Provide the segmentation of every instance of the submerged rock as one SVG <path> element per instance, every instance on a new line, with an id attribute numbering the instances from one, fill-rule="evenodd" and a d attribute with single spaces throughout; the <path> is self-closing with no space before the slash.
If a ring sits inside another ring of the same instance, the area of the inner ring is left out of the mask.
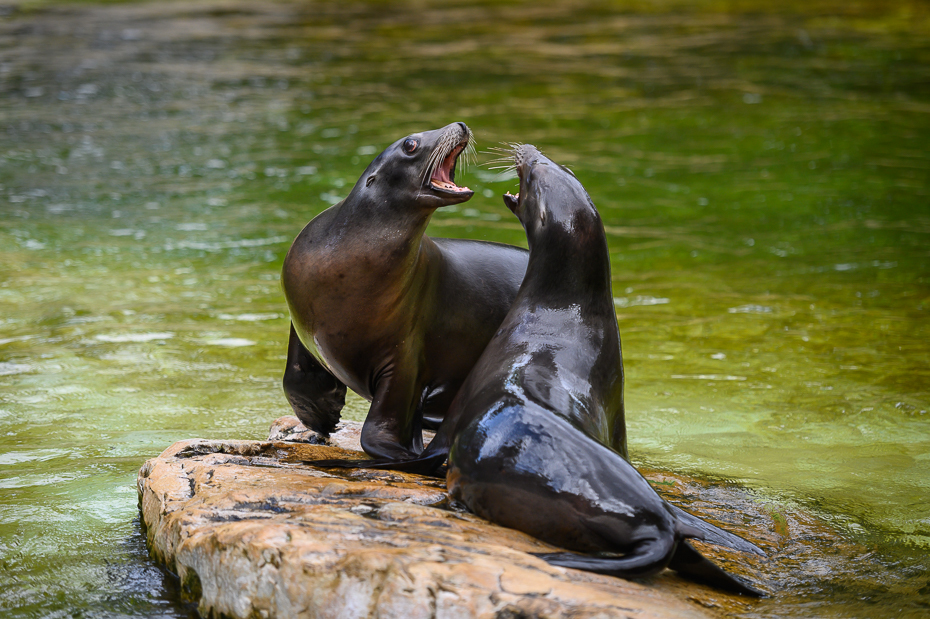
<path id="1" fill-rule="evenodd" d="M 516 531 L 495 526 L 450 504 L 443 480 L 387 471 L 317 469 L 302 462 L 315 459 L 358 458 L 358 425 L 344 422 L 328 440 L 312 433 L 290 416 L 274 422 L 269 441 L 214 441 L 195 439 L 178 442 L 144 465 L 137 476 L 140 505 L 151 555 L 179 576 L 185 596 L 198 603 L 201 615 L 211 617 L 371 617 L 411 619 L 437 617 L 556 617 L 693 618 L 717 616 L 716 609 L 731 610 L 752 603 L 685 582 L 669 573 L 643 583 L 551 566 L 529 554 L 556 549 Z"/>

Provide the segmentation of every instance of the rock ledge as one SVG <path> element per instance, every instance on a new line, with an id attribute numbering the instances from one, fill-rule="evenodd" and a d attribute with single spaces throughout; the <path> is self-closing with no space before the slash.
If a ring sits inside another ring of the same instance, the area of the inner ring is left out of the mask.
<path id="1" fill-rule="evenodd" d="M 270 441 L 214 441 L 195 439 L 178 442 L 144 465 L 137 476 L 140 507 L 151 555 L 180 577 L 186 597 L 197 602 L 204 617 L 323 617 L 438 618 L 449 617 L 696 618 L 713 616 L 707 608 L 720 594 L 692 597 L 689 586 L 671 575 L 644 584 L 551 566 L 527 553 L 553 551 L 551 547 L 521 533 L 495 526 L 450 505 L 442 480 L 392 472 L 323 470 L 301 463 L 311 459 L 358 458 L 361 454 L 352 450 L 358 427 L 348 423 L 328 441 L 311 433 L 287 416 L 273 424 Z"/>

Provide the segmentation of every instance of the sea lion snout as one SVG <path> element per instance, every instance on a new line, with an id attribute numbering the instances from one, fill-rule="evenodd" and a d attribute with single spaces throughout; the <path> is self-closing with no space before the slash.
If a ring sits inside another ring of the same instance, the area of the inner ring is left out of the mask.
<path id="1" fill-rule="evenodd" d="M 541 152 L 532 144 L 506 143 L 500 148 L 492 148 L 492 150 L 502 154 L 502 158 L 494 161 L 509 170 L 515 170 L 518 174 L 520 185 L 520 191 L 513 195 L 509 190 L 502 196 L 505 206 L 520 219 L 524 197 L 527 195 L 527 186 L 530 181 L 530 173 L 532 169 L 542 156 Z"/>
<path id="2" fill-rule="evenodd" d="M 455 174 L 456 164 L 461 154 L 473 152 L 473 134 L 464 122 L 454 122 L 437 131 L 438 137 L 433 144 L 424 169 L 424 177 L 426 181 L 426 187 L 430 190 L 458 202 L 466 200 L 474 194 L 467 186 L 460 186 L 455 183 Z"/>
<path id="3" fill-rule="evenodd" d="M 530 167 L 536 164 L 542 154 L 533 144 L 514 144 L 512 147 L 513 158 L 515 167 L 522 176 L 521 170 L 525 171 Z"/>
<path id="4" fill-rule="evenodd" d="M 503 196 L 504 203 L 507 208 L 516 215 L 519 204 L 520 195 L 519 191 L 516 195 L 511 194 L 508 190 Z"/>

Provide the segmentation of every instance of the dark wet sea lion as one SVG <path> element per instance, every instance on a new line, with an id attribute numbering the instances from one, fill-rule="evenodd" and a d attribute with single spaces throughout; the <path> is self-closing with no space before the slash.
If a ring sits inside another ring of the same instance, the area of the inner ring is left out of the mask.
<path id="1" fill-rule="evenodd" d="M 530 254 L 526 275 L 510 311 L 455 398 L 437 438 L 450 442 L 447 479 L 450 494 L 480 516 L 572 551 L 539 555 L 551 564 L 626 577 L 646 577 L 669 567 L 695 580 L 745 595 L 761 594 L 702 557 L 685 539 L 698 538 L 761 554 L 757 547 L 666 503 L 626 459 L 625 441 L 617 441 L 624 420 L 604 413 L 622 407 L 623 380 L 619 336 L 612 296 L 608 249 L 602 222 L 588 194 L 570 171 L 547 158 L 531 145 L 515 147 L 513 157 L 521 182 L 518 196 L 505 195 L 505 203 L 517 215 L 527 232 Z M 578 553 L 618 553 L 608 557 Z"/>
<path id="2" fill-rule="evenodd" d="M 423 235 L 435 209 L 468 200 L 474 192 L 453 182 L 457 159 L 468 145 L 472 134 L 464 123 L 453 123 L 444 128 L 406 136 L 388 147 L 368 167 L 347 197 L 312 220 L 295 239 L 284 261 L 282 283 L 292 319 L 284 384 L 285 393 L 297 416 L 307 426 L 327 436 L 334 429 L 343 406 L 347 386 L 372 402 L 362 433 L 362 447 L 371 456 L 388 460 L 414 458 L 422 449 L 421 423 L 424 417 L 439 423 L 457 390 L 508 311 L 526 270 L 527 250 L 500 244 L 452 239 L 433 239 Z"/>

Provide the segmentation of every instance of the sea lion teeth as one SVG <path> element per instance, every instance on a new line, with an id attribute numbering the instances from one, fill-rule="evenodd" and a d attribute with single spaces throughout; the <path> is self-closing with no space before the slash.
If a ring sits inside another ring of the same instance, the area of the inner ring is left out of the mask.
<path id="1" fill-rule="evenodd" d="M 516 213 L 516 211 L 519 205 L 519 192 L 515 196 L 508 191 L 503 195 L 503 199 L 504 203 L 511 211 Z"/>
<path id="2" fill-rule="evenodd" d="M 433 186 L 445 190 L 458 192 L 471 191 L 468 187 L 463 187 L 447 181 L 441 180 L 433 180 L 432 183 Z"/>

